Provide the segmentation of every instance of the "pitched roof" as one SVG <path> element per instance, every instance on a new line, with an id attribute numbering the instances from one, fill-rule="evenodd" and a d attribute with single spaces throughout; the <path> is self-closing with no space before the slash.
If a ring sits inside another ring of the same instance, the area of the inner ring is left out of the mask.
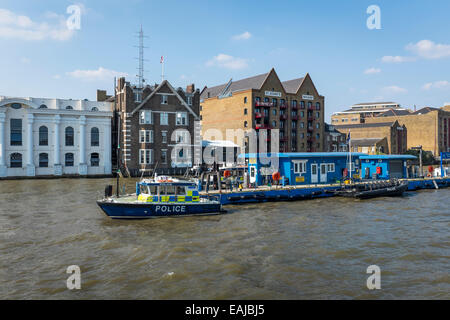
<path id="1" fill-rule="evenodd" d="M 282 82 L 282 84 L 286 92 L 287 93 L 296 94 L 298 90 L 304 79 L 304 77 L 300 78 L 299 78 L 286 81 Z"/>
<path id="2" fill-rule="evenodd" d="M 441 109 L 429 107 L 425 107 L 423 108 L 418 110 L 412 113 L 414 115 L 422 114 L 426 114 L 433 111 L 437 111 Z"/>
<path id="3" fill-rule="evenodd" d="M 363 147 L 368 146 L 373 146 L 380 141 L 384 139 L 385 138 L 363 138 L 361 139 L 351 139 L 351 145 L 354 146 L 359 146 Z"/>
<path id="4" fill-rule="evenodd" d="M 235 81 L 230 80 L 228 83 L 223 84 L 209 88 L 204 89 L 201 95 L 201 99 L 204 99 L 216 97 L 222 94 L 227 85 L 230 84 L 229 89 L 228 87 L 227 92 L 233 92 L 251 89 L 260 89 L 265 80 L 270 72 L 266 73 L 247 78 Z"/>
<path id="5" fill-rule="evenodd" d="M 400 116 L 407 115 L 411 114 L 411 111 L 406 109 L 394 110 L 396 109 L 391 109 L 378 115 L 375 117 L 379 117 L 396 116 Z"/>
<path id="6" fill-rule="evenodd" d="M 356 128 L 365 128 L 378 127 L 391 126 L 396 122 L 382 122 L 378 123 L 370 123 L 352 124 L 336 124 L 335 126 L 338 130 L 344 128 L 349 128 L 347 129 Z"/>

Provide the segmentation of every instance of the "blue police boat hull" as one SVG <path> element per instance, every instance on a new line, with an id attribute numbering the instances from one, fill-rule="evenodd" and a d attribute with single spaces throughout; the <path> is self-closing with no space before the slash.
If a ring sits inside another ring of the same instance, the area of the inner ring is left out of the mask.
<path id="1" fill-rule="evenodd" d="M 221 204 L 217 202 L 201 203 L 151 203 L 127 203 L 113 202 L 106 200 L 99 200 L 97 203 L 106 215 L 114 219 L 141 219 L 167 217 L 174 217 L 200 215 L 208 215 L 225 213 L 226 211 L 222 210 Z"/>

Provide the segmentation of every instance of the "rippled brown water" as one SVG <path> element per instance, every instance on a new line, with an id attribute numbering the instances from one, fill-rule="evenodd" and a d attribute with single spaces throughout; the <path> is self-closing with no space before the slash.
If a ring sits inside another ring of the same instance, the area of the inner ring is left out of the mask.
<path id="1" fill-rule="evenodd" d="M 450 293 L 450 214 L 450 190 L 411 192 L 402 198 L 384 198 L 362 201 L 339 198 L 233 206 L 227 207 L 229 214 L 219 216 L 168 218 L 140 221 L 119 221 L 107 219 L 96 205 L 95 200 L 100 197 L 105 185 L 114 182 L 109 179 L 63 179 L 59 180 L 0 181 L 0 299 L 272 299 L 290 299 L 415 298 L 450 299 Z M 68 265 L 80 265 L 83 289 L 70 291 L 66 287 Z M 366 268 L 374 263 L 381 268 L 381 290 L 368 291 Z M 129 191 L 133 190 L 134 182 L 129 180 Z"/>

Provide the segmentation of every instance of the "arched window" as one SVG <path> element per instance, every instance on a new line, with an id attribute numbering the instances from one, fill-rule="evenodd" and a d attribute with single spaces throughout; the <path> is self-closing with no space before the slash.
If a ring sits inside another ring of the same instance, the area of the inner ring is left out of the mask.
<path id="1" fill-rule="evenodd" d="M 44 104 L 43 104 L 39 106 L 39 109 L 47 109 L 47 106 Z"/>
<path id="2" fill-rule="evenodd" d="M 99 129 L 97 127 L 93 127 L 91 130 L 91 146 L 99 146 Z"/>
<path id="3" fill-rule="evenodd" d="M 66 110 L 73 110 L 73 107 L 72 106 L 68 106 L 67 105 Z"/>
<path id="4" fill-rule="evenodd" d="M 90 110 L 93 111 L 98 111 L 100 110 L 96 107 L 94 107 Z"/>
<path id="5" fill-rule="evenodd" d="M 72 153 L 66 153 L 65 156 L 65 166 L 68 167 L 73 167 L 74 165 L 74 154 Z"/>
<path id="6" fill-rule="evenodd" d="M 48 167 L 48 153 L 40 153 L 39 156 L 39 167 Z"/>
<path id="7" fill-rule="evenodd" d="M 13 168 L 21 168 L 22 166 L 22 154 L 18 153 L 12 153 L 10 156 L 10 167 Z"/>
<path id="8" fill-rule="evenodd" d="M 74 146 L 74 129 L 71 127 L 66 127 L 65 132 L 65 145 L 68 146 Z"/>
<path id="9" fill-rule="evenodd" d="M 39 145 L 42 146 L 48 146 L 48 128 L 45 126 L 41 126 L 39 129 Z"/>
<path id="10" fill-rule="evenodd" d="M 304 101 L 300 101 L 300 105 L 301 109 L 304 109 L 305 107 L 305 102 Z"/>
<path id="11" fill-rule="evenodd" d="M 94 167 L 98 167 L 99 165 L 100 160 L 99 158 L 99 154 L 97 153 L 92 153 L 91 156 L 91 166 Z"/>
<path id="12" fill-rule="evenodd" d="M 247 97 L 244 97 L 244 104 L 248 103 L 247 102 Z"/>
<path id="13" fill-rule="evenodd" d="M 316 110 L 320 110 L 320 103 L 318 102 L 316 102 Z"/>

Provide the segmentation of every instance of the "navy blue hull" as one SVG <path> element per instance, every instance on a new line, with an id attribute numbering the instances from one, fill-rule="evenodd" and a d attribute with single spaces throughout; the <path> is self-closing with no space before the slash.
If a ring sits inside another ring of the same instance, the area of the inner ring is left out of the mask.
<path id="1" fill-rule="evenodd" d="M 116 219 L 141 219 L 163 217 L 165 217 L 199 215 L 210 214 L 218 214 L 223 212 L 219 203 L 215 204 L 195 203 L 169 203 L 165 204 L 141 203 L 114 203 L 101 201 L 97 201 L 97 203 L 107 216 Z"/>

